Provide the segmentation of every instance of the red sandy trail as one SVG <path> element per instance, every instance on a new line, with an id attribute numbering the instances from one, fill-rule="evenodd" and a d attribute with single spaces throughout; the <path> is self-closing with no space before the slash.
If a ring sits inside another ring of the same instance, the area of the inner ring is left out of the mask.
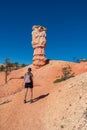
<path id="1" fill-rule="evenodd" d="M 23 79 L 18 79 L 22 76 L 23 76 L 26 71 L 28 67 L 26 67 L 22 69 L 14 71 L 11 73 L 9 75 L 7 84 L 3 85 L 4 81 L 4 73 L 0 73 L 0 103 L 0 130 L 52 130 L 63 130 L 61 129 L 68 130 L 86 130 L 87 126 L 87 121 L 85 118 L 84 112 L 85 112 L 87 105 L 87 93 L 86 95 L 87 87 L 87 73 L 85 73 L 87 70 L 87 63 L 74 63 L 59 61 L 49 61 L 51 62 L 47 65 L 37 70 L 31 65 L 33 71 L 34 79 L 34 102 L 32 103 L 29 102 L 30 97 L 29 93 L 28 95 L 26 104 L 23 103 L 24 96 L 24 92 L 25 90 L 23 84 Z M 61 71 L 62 67 L 63 67 L 68 64 L 69 64 L 76 75 L 75 77 L 60 83 L 54 84 L 53 82 L 56 78 L 62 74 Z M 9 80 L 11 78 L 13 79 Z"/>

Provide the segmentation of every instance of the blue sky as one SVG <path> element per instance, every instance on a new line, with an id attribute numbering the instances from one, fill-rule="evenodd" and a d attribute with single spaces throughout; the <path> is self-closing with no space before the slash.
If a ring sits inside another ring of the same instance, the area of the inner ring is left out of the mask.
<path id="1" fill-rule="evenodd" d="M 31 34 L 33 25 L 41 25 L 47 28 L 47 38 L 46 36 L 47 41 L 46 48 L 45 47 L 46 58 L 56 60 L 58 60 L 73 61 L 73 57 L 75 57 L 78 59 L 82 58 L 86 58 L 87 60 L 87 1 L 85 0 L 43 0 L 45 1 L 37 0 L 0 0 L 0 63 L 3 63 L 5 58 L 10 58 L 11 62 L 16 62 L 30 64 L 34 61 L 32 61 L 33 55 L 33 49 L 31 44 L 32 38 Z"/>

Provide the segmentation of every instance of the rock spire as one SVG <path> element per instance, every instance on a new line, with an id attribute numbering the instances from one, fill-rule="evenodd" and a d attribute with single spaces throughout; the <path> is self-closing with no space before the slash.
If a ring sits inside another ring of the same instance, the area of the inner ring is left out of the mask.
<path id="1" fill-rule="evenodd" d="M 45 51 L 44 50 L 46 46 L 46 28 L 42 26 L 33 26 L 32 29 L 32 47 L 34 48 L 33 61 L 33 65 L 37 67 L 38 68 L 42 67 L 43 66 L 47 63 L 47 58 L 45 58 Z"/>

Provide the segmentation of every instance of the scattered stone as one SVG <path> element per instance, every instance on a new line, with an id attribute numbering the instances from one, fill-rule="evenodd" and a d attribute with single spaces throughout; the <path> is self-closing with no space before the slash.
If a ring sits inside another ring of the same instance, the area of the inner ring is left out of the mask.
<path id="1" fill-rule="evenodd" d="M 69 106 L 72 106 L 70 103 Z"/>
<path id="2" fill-rule="evenodd" d="M 81 99 L 83 97 L 81 96 L 78 98 Z"/>
<path id="3" fill-rule="evenodd" d="M 59 126 L 62 128 L 64 128 L 64 125 Z"/>
<path id="4" fill-rule="evenodd" d="M 60 92 L 61 92 L 61 90 L 57 90 Z"/>
<path id="5" fill-rule="evenodd" d="M 64 117 L 64 115 L 62 118 L 63 121 Z"/>

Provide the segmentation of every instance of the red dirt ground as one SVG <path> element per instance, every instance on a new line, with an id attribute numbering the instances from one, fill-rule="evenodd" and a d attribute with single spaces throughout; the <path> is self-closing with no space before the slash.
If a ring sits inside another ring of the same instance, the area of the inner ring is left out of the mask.
<path id="1" fill-rule="evenodd" d="M 27 70 L 28 66 L 22 69 L 17 70 L 10 73 L 8 77 L 8 81 L 7 84 L 4 84 L 4 73 L 0 73 L 0 130 L 52 130 L 63 130 L 61 129 L 68 130 L 86 130 L 87 126 L 87 109 L 87 93 L 86 95 L 87 87 L 87 62 L 81 63 L 77 63 L 61 61 L 55 61 L 53 60 L 43 67 L 39 69 L 35 69 L 33 65 L 29 66 L 32 67 L 32 72 L 34 76 L 34 101 L 31 105 L 29 102 L 25 104 L 23 102 L 25 89 L 24 88 L 24 80 L 20 78 L 20 77 L 24 75 Z M 53 83 L 54 80 L 62 75 L 62 67 L 68 66 L 66 65 L 71 65 L 72 70 L 76 76 L 60 83 Z M 28 94 L 27 100 L 29 101 L 30 96 Z"/>

